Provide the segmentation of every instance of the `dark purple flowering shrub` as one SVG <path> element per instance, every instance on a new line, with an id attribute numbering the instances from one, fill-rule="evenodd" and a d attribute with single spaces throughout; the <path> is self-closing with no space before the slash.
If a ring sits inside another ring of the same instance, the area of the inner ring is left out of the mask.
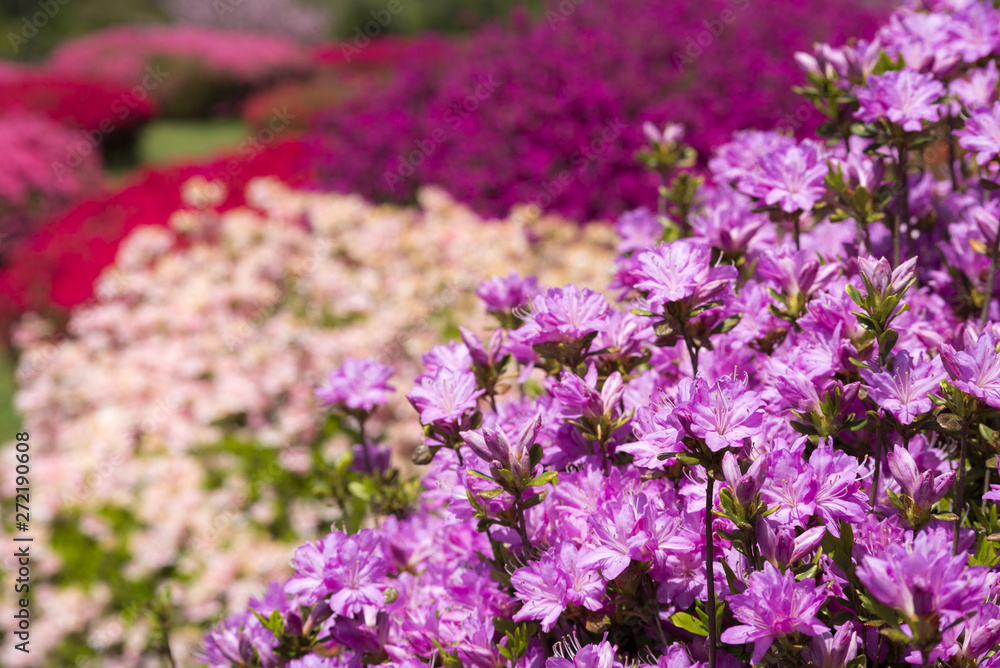
<path id="1" fill-rule="evenodd" d="M 760 5 L 744 0 L 567 0 L 548 2 L 549 9 L 534 22 L 523 18 L 508 26 L 491 26 L 476 33 L 445 62 L 410 59 L 401 62 L 396 83 L 386 91 L 376 91 L 318 120 L 316 138 L 328 167 L 327 183 L 337 189 L 377 199 L 408 200 L 420 184 L 437 184 L 485 215 L 506 215 L 513 204 L 534 203 L 580 220 L 608 217 L 652 201 L 658 181 L 632 158 L 643 142 L 642 121 L 685 123 L 691 144 L 705 155 L 739 128 L 784 129 L 810 135 L 822 116 L 790 91 L 804 79 L 790 56 L 798 49 L 809 49 L 815 40 L 842 41 L 851 36 L 869 37 L 889 3 L 854 0 L 814 3 L 791 0 L 770 0 Z"/>
<path id="2" fill-rule="evenodd" d="M 1000 12 L 989 3 L 939 2 L 900 9 L 873 42 L 799 55 L 810 77 L 807 94 L 828 118 L 817 139 L 798 141 L 775 133 L 740 132 L 709 161 L 714 186 L 682 171 L 690 156 L 679 127 L 649 134 L 648 163 L 666 177 L 657 215 L 641 209 L 622 216 L 613 300 L 582 286 L 544 289 L 516 275 L 492 279 L 478 293 L 501 326 L 484 338 L 462 329 L 462 341 L 428 351 L 423 375 L 408 395 L 426 429 L 415 462 L 428 465 L 421 499 L 407 512 L 374 513 L 365 529 L 351 535 L 338 529 L 296 551 L 293 578 L 207 636 L 204 657 L 212 666 L 505 666 L 614 668 L 628 666 L 1000 666 L 1000 578 L 997 459 L 1000 448 L 1000 303 L 996 294 L 1000 145 L 995 60 L 1000 54 Z M 352 392 L 331 394 L 332 409 L 363 424 L 383 396 L 383 370 L 371 365 Z M 387 471 L 369 466 L 373 489 L 391 489 Z M 356 378 L 363 364 L 353 364 L 334 378 Z"/>

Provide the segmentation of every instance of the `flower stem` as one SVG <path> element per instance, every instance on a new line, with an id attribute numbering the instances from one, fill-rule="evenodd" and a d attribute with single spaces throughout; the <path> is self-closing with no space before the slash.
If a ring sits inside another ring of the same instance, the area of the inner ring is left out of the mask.
<path id="1" fill-rule="evenodd" d="M 368 445 L 365 434 L 365 418 L 358 418 L 359 429 L 359 438 L 362 445 L 365 467 L 369 475 L 374 476 L 374 470 Z"/>
<path id="2" fill-rule="evenodd" d="M 986 284 L 983 304 L 980 319 L 980 327 L 985 327 L 988 318 L 990 306 L 993 296 L 995 280 L 995 276 L 997 269 L 997 263 L 998 249 L 1000 249 L 1000 228 L 999 226 L 992 244 L 990 256 L 990 266 Z"/>
<path id="3" fill-rule="evenodd" d="M 990 488 L 991 470 L 990 468 L 986 468 L 984 479 L 983 489 L 982 493 L 984 494 L 988 493 Z M 981 503 L 981 510 L 985 515 L 986 509 L 986 499 L 984 498 Z"/>
<path id="4" fill-rule="evenodd" d="M 710 471 L 706 470 L 707 478 L 706 491 L 705 527 L 706 533 L 706 573 L 708 602 L 706 611 L 708 618 L 709 668 L 715 668 L 716 658 L 717 631 L 716 626 L 716 602 L 714 582 L 714 544 L 712 524 L 713 514 L 714 480 Z"/>
<path id="5" fill-rule="evenodd" d="M 953 133 L 948 131 L 947 135 L 948 155 L 947 154 L 950 179 L 952 190 L 953 193 L 958 190 L 958 181 L 955 166 L 956 153 L 955 146 L 955 139 Z M 952 124 L 953 122 L 951 117 L 949 117 L 949 128 L 953 127 Z"/>
<path id="6" fill-rule="evenodd" d="M 694 344 L 689 335 L 685 325 L 683 336 L 691 361 L 693 373 L 693 377 L 697 377 L 698 373 L 698 349 Z"/>
<path id="7" fill-rule="evenodd" d="M 953 546 L 953 554 L 957 555 L 958 550 L 959 536 L 962 520 L 964 501 L 965 473 L 965 469 L 967 449 L 967 425 L 963 425 L 960 450 L 959 474 L 956 482 L 955 495 L 955 508 L 953 512 L 960 518 L 955 523 Z"/>
<path id="8" fill-rule="evenodd" d="M 877 499 L 881 464 L 882 455 L 881 430 L 882 424 L 880 419 L 876 421 L 875 442 L 876 455 L 875 460 L 875 466 L 872 483 L 872 488 L 870 498 L 871 511 L 874 513 Z"/>
<path id="9" fill-rule="evenodd" d="M 526 529 L 526 519 L 524 515 L 524 511 L 522 505 L 522 501 L 519 497 L 515 502 L 516 520 L 516 526 L 519 536 L 522 541 L 522 554 L 527 558 L 531 558 L 531 548 Z"/>
<path id="10" fill-rule="evenodd" d="M 902 250 L 901 229 L 902 224 L 909 221 L 909 199 L 907 175 L 907 156 L 908 150 L 904 140 L 898 147 L 898 166 L 899 192 L 897 199 L 896 214 L 893 219 L 892 235 L 893 253 L 893 268 L 898 267 L 901 261 Z"/>

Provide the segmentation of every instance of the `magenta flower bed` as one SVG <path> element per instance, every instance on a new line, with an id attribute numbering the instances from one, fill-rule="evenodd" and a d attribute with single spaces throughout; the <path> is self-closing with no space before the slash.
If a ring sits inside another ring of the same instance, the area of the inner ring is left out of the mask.
<path id="1" fill-rule="evenodd" d="M 632 157 L 642 144 L 641 121 L 682 122 L 689 126 L 691 143 L 705 156 L 738 128 L 786 129 L 806 136 L 820 122 L 820 114 L 790 92 L 792 85 L 805 82 L 791 55 L 818 40 L 840 43 L 850 36 L 869 37 L 889 4 L 842 0 L 826 3 L 774 0 L 758 5 L 746 1 L 606 0 L 556 3 L 536 21 L 517 20 L 509 27 L 490 27 L 471 37 L 445 65 L 420 59 L 400 61 L 398 82 L 390 89 L 333 112 L 319 122 L 315 137 L 327 167 L 326 183 L 338 189 L 378 199 L 407 200 L 423 182 L 440 185 L 484 214 L 505 215 L 513 204 L 533 202 L 579 220 L 612 215 L 653 200 L 656 182 Z"/>

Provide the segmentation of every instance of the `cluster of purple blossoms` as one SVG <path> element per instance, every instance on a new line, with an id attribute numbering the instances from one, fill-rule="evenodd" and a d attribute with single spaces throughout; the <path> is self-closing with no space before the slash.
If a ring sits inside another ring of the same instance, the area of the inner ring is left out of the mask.
<path id="1" fill-rule="evenodd" d="M 1000 103 L 994 103 L 991 109 L 986 109 L 972 115 L 966 122 L 965 128 L 956 132 L 959 144 L 962 148 L 975 153 L 979 163 L 984 165 L 1000 154 Z M 991 62 L 995 69 L 996 65 Z"/>
<path id="2" fill-rule="evenodd" d="M 939 120 L 940 108 L 938 101 L 945 93 L 944 86 L 933 75 L 907 69 L 900 71 L 889 71 L 882 75 L 870 75 L 865 85 L 857 88 L 856 93 L 860 109 L 858 116 L 860 120 L 871 123 L 884 118 L 900 126 L 904 131 L 911 132 L 921 131 L 923 121 L 934 122 Z"/>
<path id="3" fill-rule="evenodd" d="M 476 292 L 500 324 L 486 337 L 462 328 L 460 339 L 426 353 L 423 372 L 407 395 L 425 428 L 414 462 L 424 468 L 420 479 L 384 467 L 351 488 L 372 502 L 364 519 L 345 513 L 344 528 L 301 547 L 276 600 L 225 621 L 205 641 L 205 661 L 214 666 L 258 665 L 268 668 L 369 665 L 564 668 L 794 666 L 1000 666 L 1000 622 L 996 458 L 1000 450 L 1000 325 L 995 176 L 979 152 L 995 155 L 988 110 L 995 108 L 1000 11 L 979 0 L 908 2 L 873 39 L 800 56 L 810 83 L 802 91 L 826 113 L 822 139 L 799 141 L 777 132 L 740 131 L 709 160 L 709 177 L 673 173 L 661 216 L 642 209 L 622 216 L 616 224 L 621 240 L 612 286 L 541 286 L 531 277 L 492 278 Z M 384 401 L 386 378 L 344 367 L 319 395 L 329 403 L 371 413 Z M 652 127 L 648 140 L 683 152 L 683 133 Z M 418 490 L 406 504 L 384 507 L 406 489 Z"/>
<path id="4" fill-rule="evenodd" d="M 666 304 L 674 302 L 684 302 L 691 308 L 705 304 L 719 298 L 738 276 L 733 266 L 713 266 L 711 260 L 711 249 L 707 244 L 693 240 L 681 240 L 672 243 L 660 245 L 640 253 L 636 258 L 638 266 L 632 272 L 632 288 L 646 294 L 650 310 L 660 313 Z"/>
<path id="5" fill-rule="evenodd" d="M 828 171 L 826 162 L 828 155 L 826 149 L 820 144 L 811 140 L 804 140 L 800 143 L 787 145 L 772 153 L 763 154 L 751 170 L 741 173 L 737 187 L 746 194 L 759 199 L 768 206 L 775 206 L 785 213 L 811 210 L 827 191 L 824 181 Z"/>
<path id="6" fill-rule="evenodd" d="M 389 401 L 389 392 L 395 391 L 387 383 L 393 372 L 392 368 L 371 360 L 347 359 L 342 366 L 329 374 L 327 384 L 316 390 L 316 397 L 326 405 L 337 407 L 347 412 L 355 411 L 370 412 Z"/>
<path id="7" fill-rule="evenodd" d="M 829 632 L 829 626 L 815 618 L 828 597 L 814 583 L 809 581 L 797 582 L 793 573 L 789 570 L 782 573 L 770 563 L 765 563 L 763 570 L 751 574 L 745 593 L 732 595 L 728 600 L 735 616 L 742 624 L 731 627 L 722 634 L 722 641 L 730 644 L 753 643 L 754 648 L 750 663 L 759 664 L 764 655 L 777 638 L 796 633 L 812 636 L 819 636 Z"/>

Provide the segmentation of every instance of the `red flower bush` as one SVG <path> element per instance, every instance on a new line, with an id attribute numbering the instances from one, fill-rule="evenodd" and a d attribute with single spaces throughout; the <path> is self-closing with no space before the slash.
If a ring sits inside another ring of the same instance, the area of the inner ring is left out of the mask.
<path id="1" fill-rule="evenodd" d="M 871 34 L 883 10 L 857 0 L 822 3 L 773 0 L 765 13 L 749 6 L 747 0 L 683 2 L 676 0 L 609 0 L 600 2 L 550 3 L 547 12 L 532 23 L 522 17 L 507 28 L 496 24 L 481 31 L 443 64 L 403 60 L 394 86 L 332 111 L 321 120 L 314 137 L 321 154 L 330 157 L 325 184 L 376 199 L 410 200 L 419 184 L 437 183 L 482 212 L 500 216 L 516 203 L 535 202 L 578 220 L 609 216 L 652 200 L 656 181 L 632 156 L 643 143 L 641 122 L 682 122 L 690 128 L 689 140 L 703 155 L 737 129 L 782 127 L 808 134 L 820 121 L 819 113 L 796 98 L 789 88 L 803 80 L 791 56 L 819 39 L 836 42 Z M 358 55 L 378 47 L 375 41 Z"/>
<path id="2" fill-rule="evenodd" d="M 120 83 L 81 76 L 27 68 L 4 67 L 0 72 L 0 113 L 27 112 L 44 116 L 59 123 L 89 132 L 100 131 L 110 139 L 130 135 L 156 113 L 156 107 L 149 94 L 139 86 L 137 90 L 127 82 Z"/>
<path id="3" fill-rule="evenodd" d="M 218 208 L 223 210 L 242 205 L 244 185 L 253 177 L 268 175 L 275 176 L 293 185 L 306 185 L 310 180 L 308 165 L 302 144 L 294 139 L 270 147 L 202 165 L 189 165 L 142 172 L 126 187 L 116 191 L 106 191 L 79 203 L 63 215 L 45 224 L 38 233 L 15 248 L 10 255 L 10 264 L 0 272 L 0 323 L 9 324 L 26 311 L 36 311 L 57 317 L 65 316 L 68 309 L 84 302 L 92 296 L 94 282 L 101 270 L 113 262 L 119 244 L 132 229 L 141 225 L 165 225 L 173 212 L 181 208 L 181 185 L 193 176 L 200 175 L 228 186 L 228 197 Z"/>

